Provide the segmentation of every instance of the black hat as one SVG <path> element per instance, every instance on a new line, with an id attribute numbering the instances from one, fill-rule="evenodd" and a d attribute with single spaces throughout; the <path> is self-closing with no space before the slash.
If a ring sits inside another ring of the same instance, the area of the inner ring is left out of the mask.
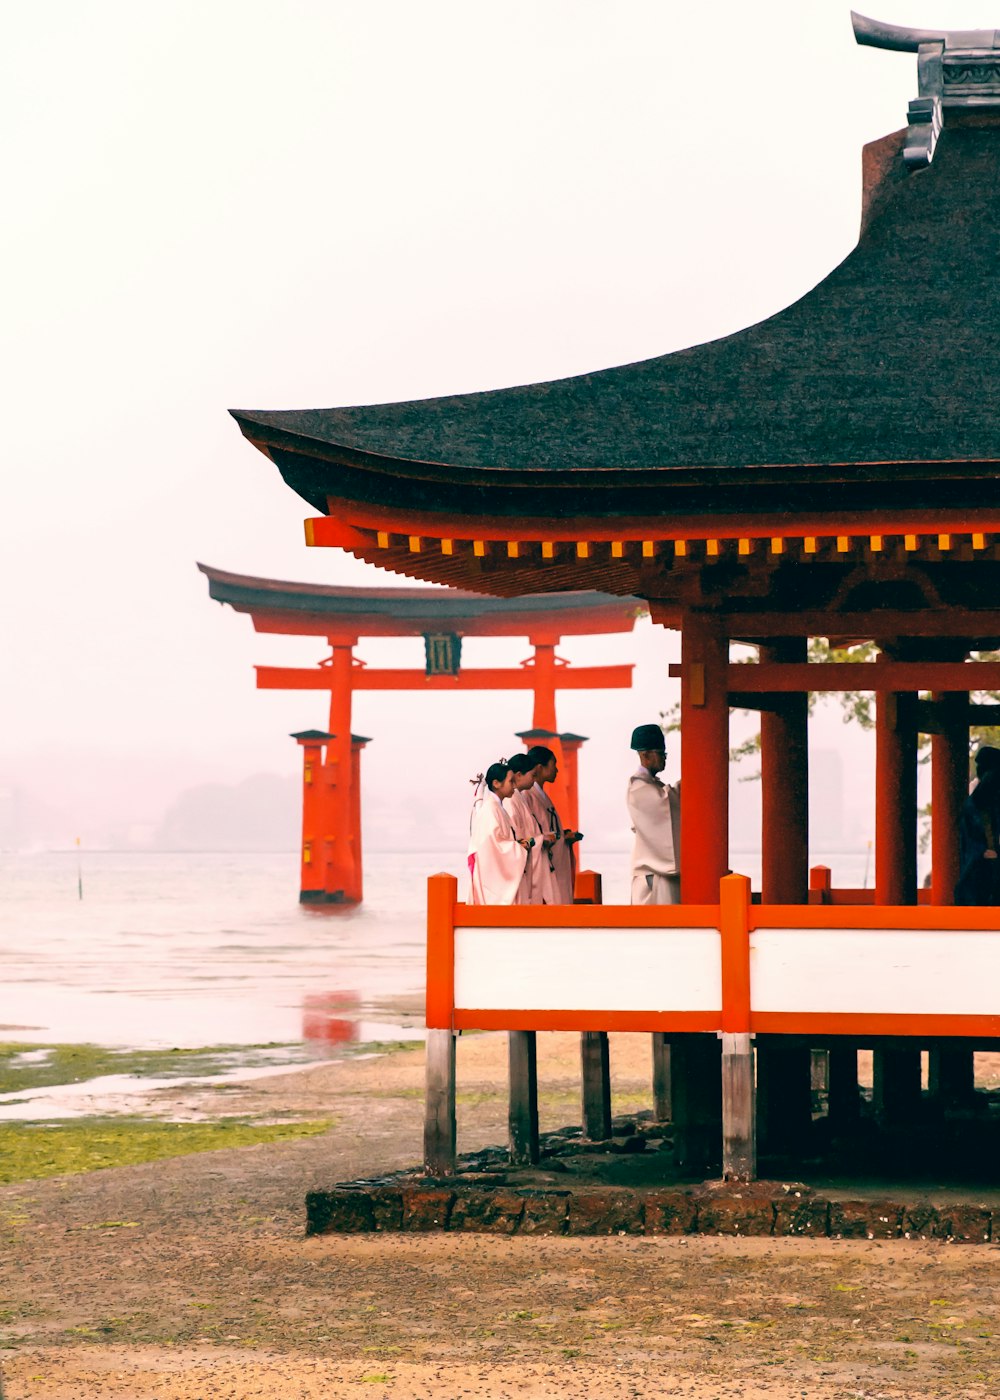
<path id="1" fill-rule="evenodd" d="M 633 730 L 630 747 L 636 751 L 656 751 L 666 753 L 666 744 L 664 734 L 661 726 L 656 724 L 639 725 Z"/>
<path id="2" fill-rule="evenodd" d="M 975 761 L 977 772 L 991 771 L 1000 767 L 1000 749 L 987 745 L 980 745 L 975 755 Z"/>

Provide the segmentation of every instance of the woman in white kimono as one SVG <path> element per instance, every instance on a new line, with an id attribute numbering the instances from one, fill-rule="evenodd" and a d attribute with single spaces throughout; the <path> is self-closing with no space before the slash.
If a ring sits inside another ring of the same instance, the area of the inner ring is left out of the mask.
<path id="1" fill-rule="evenodd" d="M 535 784 L 527 796 L 540 823 L 549 858 L 545 863 L 548 874 L 543 898 L 545 903 L 571 904 L 574 898 L 575 866 L 573 846 L 582 839 L 581 833 L 563 829 L 557 810 L 545 789 L 545 784 L 554 781 L 558 773 L 557 760 L 552 750 L 541 744 L 529 749 L 526 756 L 528 761 L 534 765 Z"/>
<path id="2" fill-rule="evenodd" d="M 490 765 L 473 805 L 468 852 L 470 876 L 469 904 L 511 904 L 527 902 L 527 869 L 530 850 L 522 837 L 518 839 L 502 801 L 514 792 L 514 776 L 506 762 Z"/>
<path id="3" fill-rule="evenodd" d="M 527 875 L 527 893 L 524 902 L 538 904 L 555 902 L 551 897 L 552 865 L 550 851 L 543 843 L 543 829 L 530 798 L 530 792 L 535 782 L 535 767 L 525 754 L 516 754 L 508 761 L 514 780 L 514 791 L 503 803 L 517 837 L 524 842 L 530 842 Z"/>

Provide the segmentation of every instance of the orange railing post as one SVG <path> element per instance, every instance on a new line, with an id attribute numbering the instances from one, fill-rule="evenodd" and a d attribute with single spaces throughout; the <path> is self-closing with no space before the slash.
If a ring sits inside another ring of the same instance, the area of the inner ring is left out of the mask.
<path id="1" fill-rule="evenodd" d="M 602 878 L 600 873 L 588 870 L 581 870 L 576 873 L 574 888 L 574 904 L 602 904 Z"/>
<path id="2" fill-rule="evenodd" d="M 830 867 L 822 865 L 815 865 L 809 869 L 809 904 L 827 905 L 832 903 L 832 879 Z"/>

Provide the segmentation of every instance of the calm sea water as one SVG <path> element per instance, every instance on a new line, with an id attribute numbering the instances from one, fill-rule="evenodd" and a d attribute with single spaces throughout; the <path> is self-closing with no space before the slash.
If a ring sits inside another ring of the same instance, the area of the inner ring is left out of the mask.
<path id="1" fill-rule="evenodd" d="M 461 877 L 462 861 L 431 854 L 373 854 L 365 867 L 366 903 L 358 909 L 305 910 L 297 904 L 297 863 L 295 855 L 83 853 L 83 900 L 78 899 L 76 853 L 0 855 L 0 1039 L 76 1042 L 144 1048 L 222 1044 L 243 1045 L 351 1035 L 366 1040 L 391 1037 L 419 1027 L 424 975 L 424 911 L 427 874 L 444 869 Z M 627 855 L 587 853 L 587 866 L 603 872 L 606 903 L 627 899 Z M 862 884 L 864 852 L 826 857 L 838 884 Z M 743 852 L 733 856 L 734 867 L 756 878 L 760 857 Z"/>

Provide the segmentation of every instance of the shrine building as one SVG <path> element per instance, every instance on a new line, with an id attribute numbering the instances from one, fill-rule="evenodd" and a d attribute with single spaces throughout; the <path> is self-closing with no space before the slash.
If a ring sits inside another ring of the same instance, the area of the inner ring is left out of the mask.
<path id="1" fill-rule="evenodd" d="M 816 1138 L 808 1075 L 819 1051 L 828 1063 L 827 1137 L 851 1133 L 860 1116 L 857 1050 L 876 1052 L 872 1121 L 889 1141 L 928 1144 L 975 1100 L 973 1051 L 1000 1047 L 1000 910 L 954 906 L 960 809 L 969 789 L 969 726 L 997 717 L 975 703 L 976 692 L 1000 689 L 1000 665 L 979 655 L 1000 646 L 1000 251 L 1000 32 L 908 30 L 853 17 L 858 42 L 916 53 L 915 93 L 904 129 L 869 143 L 862 153 L 863 211 L 858 246 L 806 296 L 756 326 L 674 354 L 544 384 L 385 405 L 233 414 L 242 432 L 312 509 L 305 538 L 409 577 L 500 599 L 586 590 L 643 599 L 656 623 L 681 633 L 681 905 L 660 907 L 466 908 L 449 877 L 432 878 L 429 911 L 427 1164 L 443 1172 L 454 1159 L 454 1034 L 464 1027 L 511 1031 L 511 1136 L 516 1157 L 538 1150 L 532 1040 L 538 1029 L 649 1030 L 662 1040 L 678 1159 L 745 1178 L 757 1172 L 757 1153 L 782 1162 Z M 844 690 L 873 692 L 877 711 L 875 772 L 876 830 L 874 891 L 840 890 L 823 869 L 809 874 L 807 696 Z M 760 710 L 764 868 L 759 892 L 732 870 L 728 846 L 729 712 L 736 707 Z M 917 744 L 931 735 L 932 881 L 927 903 L 917 903 Z M 808 641 L 875 642 L 879 659 L 861 664 L 809 661 Z M 585 1112 L 606 1102 L 606 1067 L 584 1055 Z M 757 648 L 756 665 L 730 661 L 733 642 Z M 921 1090 L 921 1050 L 930 1052 L 930 1086 Z"/>

